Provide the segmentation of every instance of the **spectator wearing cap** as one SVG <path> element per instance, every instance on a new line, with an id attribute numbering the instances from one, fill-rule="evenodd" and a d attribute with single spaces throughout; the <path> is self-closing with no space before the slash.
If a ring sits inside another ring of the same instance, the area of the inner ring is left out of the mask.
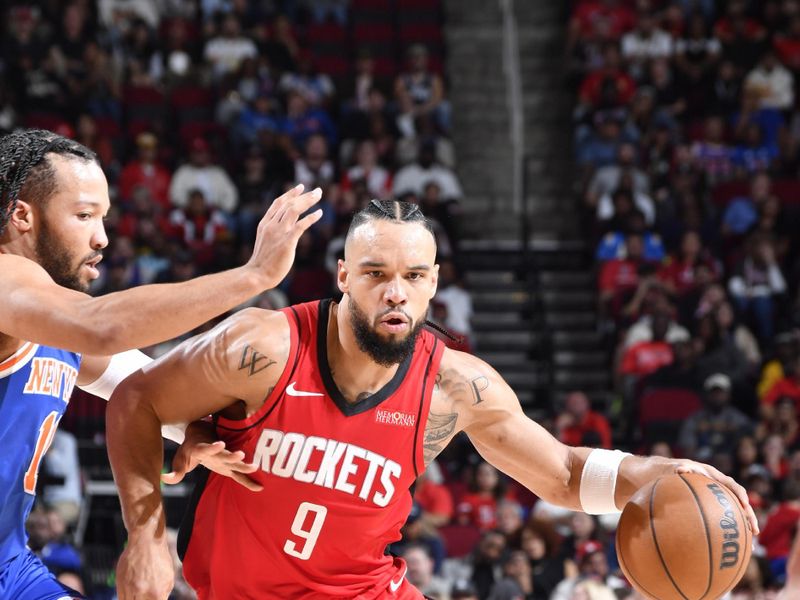
<path id="1" fill-rule="evenodd" d="M 169 192 L 171 179 L 170 171 L 157 162 L 158 150 L 158 139 L 152 132 L 141 132 L 136 138 L 137 157 L 126 164 L 121 172 L 119 180 L 119 194 L 122 201 L 127 203 L 132 197 L 134 187 L 143 186 L 149 190 L 151 198 L 161 206 L 165 212 L 170 208 Z"/>
<path id="2" fill-rule="evenodd" d="M 201 191 L 210 207 L 216 208 L 228 213 L 232 213 L 238 205 L 238 191 L 227 173 L 221 166 L 212 163 L 209 143 L 204 138 L 198 137 L 192 140 L 190 146 L 190 162 L 180 166 L 175 172 L 170 185 L 170 199 L 174 207 L 184 208 L 188 205 L 190 198 L 190 192 L 196 189 Z"/>
<path id="3" fill-rule="evenodd" d="M 450 127 L 449 105 L 444 96 L 444 86 L 440 76 L 429 69 L 429 57 L 427 48 L 421 44 L 414 44 L 407 49 L 408 70 L 402 73 L 396 78 L 394 86 L 395 96 L 399 106 L 398 127 L 403 135 L 407 137 L 414 137 L 417 133 L 414 126 L 414 121 L 420 116 L 429 116 L 434 120 L 442 132 L 448 132 Z"/>
<path id="4" fill-rule="evenodd" d="M 564 404 L 564 409 L 555 420 L 557 435 L 561 442 L 571 446 L 584 446 L 589 445 L 604 448 L 611 448 L 611 428 L 605 416 L 598 412 L 591 410 L 591 404 L 587 395 L 581 391 L 573 391 L 567 395 Z"/>
<path id="5" fill-rule="evenodd" d="M 214 77 L 219 80 L 228 74 L 236 71 L 244 58 L 253 58 L 257 56 L 258 50 L 254 42 L 241 34 L 241 24 L 237 16 L 229 12 L 223 19 L 220 34 L 207 42 L 204 51 L 204 59 L 210 63 Z"/>
<path id="6" fill-rule="evenodd" d="M 444 201 L 457 200 L 463 197 L 462 189 L 457 177 L 453 170 L 437 162 L 435 140 L 422 140 L 420 144 L 420 150 L 416 161 L 401 168 L 395 175 L 393 186 L 393 194 L 398 197 L 410 192 L 418 198 L 422 197 L 425 185 L 430 182 L 435 182 L 441 190 L 441 196 Z"/>
<path id="7" fill-rule="evenodd" d="M 402 557 L 406 562 L 407 567 L 406 578 L 413 585 L 424 595 L 440 600 L 449 600 L 449 590 L 450 586 L 447 580 L 434 574 L 434 562 L 426 546 L 419 544 L 410 544 L 402 551 Z"/>
<path id="8" fill-rule="evenodd" d="M 708 377 L 704 383 L 705 399 L 703 408 L 685 421 L 680 431 L 678 444 L 686 456 L 698 460 L 707 460 L 718 451 L 727 451 L 735 446 L 740 437 L 752 434 L 754 427 L 752 421 L 740 410 L 730 405 L 731 395 L 731 379 L 725 374 L 717 373 Z"/>

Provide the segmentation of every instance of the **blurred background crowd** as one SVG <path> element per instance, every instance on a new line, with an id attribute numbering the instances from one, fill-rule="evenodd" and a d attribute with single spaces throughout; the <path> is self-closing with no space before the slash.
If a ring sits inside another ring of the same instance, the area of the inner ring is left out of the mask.
<path id="1" fill-rule="evenodd" d="M 565 76 L 575 90 L 575 168 L 583 210 L 584 234 L 595 250 L 600 319 L 614 380 L 614 403 L 604 411 L 594 410 L 586 394 L 576 389 L 542 421 L 561 441 L 703 460 L 736 477 L 748 490 L 763 529 L 751 562 L 734 598 L 761 598 L 781 583 L 800 513 L 800 321 L 799 213 L 800 115 L 796 108 L 800 65 L 800 3 L 796 0 L 575 0 L 566 23 Z M 439 0 L 39 0 L 6 6 L 0 79 L 0 131 L 40 126 L 78 140 L 97 152 L 110 183 L 109 244 L 94 293 L 103 294 L 141 284 L 178 281 L 240 264 L 249 256 L 256 226 L 271 200 L 296 183 L 322 188 L 324 217 L 300 242 L 294 267 L 282 285 L 251 302 L 267 309 L 334 295 L 333 277 L 351 215 L 372 198 L 392 197 L 418 203 L 434 222 L 442 272 L 430 317 L 456 335 L 446 343 L 469 352 L 471 304 L 458 264 L 460 184 L 455 169 Z M 432 598 L 599 600 L 636 597 L 619 571 L 614 550 L 615 517 L 594 518 L 546 504 L 481 460 L 465 437 L 456 439 L 415 485 L 415 505 L 394 551 L 408 560 L 408 579 Z M 113 565 L 125 539 L 103 443 L 104 402 L 77 391 L 42 468 L 40 502 L 29 521 L 32 546 L 61 578 L 92 598 L 114 598 Z M 189 487 L 177 487 L 167 497 L 171 526 L 177 526 Z M 179 577 L 173 597 L 187 600 L 195 595 Z M 145 350 L 158 357 L 180 340 Z"/>

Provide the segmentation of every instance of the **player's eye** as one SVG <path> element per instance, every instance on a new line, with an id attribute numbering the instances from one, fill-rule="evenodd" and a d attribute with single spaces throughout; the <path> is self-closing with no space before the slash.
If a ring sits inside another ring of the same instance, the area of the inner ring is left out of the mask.
<path id="1" fill-rule="evenodd" d="M 90 213 L 82 212 L 77 215 L 80 220 L 84 221 L 88 220 L 92 218 L 92 214 Z"/>
<path id="2" fill-rule="evenodd" d="M 367 273 L 369 277 L 375 278 L 379 278 L 381 277 L 383 273 L 380 271 L 371 271 Z"/>
<path id="3" fill-rule="evenodd" d="M 415 281 L 423 278 L 423 274 L 418 272 L 413 272 L 406 275 L 409 280 Z"/>

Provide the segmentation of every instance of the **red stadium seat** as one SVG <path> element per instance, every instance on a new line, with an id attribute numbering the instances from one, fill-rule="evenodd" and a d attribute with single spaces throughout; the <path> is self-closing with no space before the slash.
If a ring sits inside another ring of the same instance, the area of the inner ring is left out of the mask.
<path id="1" fill-rule="evenodd" d="M 699 396 L 693 390 L 682 388 L 652 388 L 645 391 L 638 403 L 639 414 L 638 419 L 640 431 L 643 439 L 650 443 L 657 441 L 665 441 L 673 445 L 677 439 L 682 422 L 700 409 L 702 404 Z"/>
<path id="2" fill-rule="evenodd" d="M 466 556 L 475 548 L 481 537 L 481 531 L 474 526 L 453 524 L 440 527 L 439 531 L 446 549 L 448 557 L 455 558 Z"/>

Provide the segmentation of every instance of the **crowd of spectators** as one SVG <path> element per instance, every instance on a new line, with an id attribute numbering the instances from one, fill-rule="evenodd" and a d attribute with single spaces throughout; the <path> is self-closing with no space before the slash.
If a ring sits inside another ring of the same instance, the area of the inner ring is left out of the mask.
<path id="1" fill-rule="evenodd" d="M 780 580 L 800 511 L 800 452 L 797 448 L 800 399 L 800 338 L 794 328 L 800 276 L 792 201 L 800 158 L 793 72 L 800 67 L 800 9 L 795 2 L 583 0 L 575 3 L 568 29 L 568 60 L 580 90 L 575 116 L 576 149 L 589 233 L 596 243 L 603 329 L 613 350 L 617 403 L 612 414 L 596 408 L 587 394 L 575 390 L 547 427 L 565 443 L 627 448 L 709 461 L 746 483 L 764 531 L 736 598 L 752 598 Z M 8 6 L 0 76 L 0 132 L 36 125 L 76 138 L 97 152 L 109 180 L 112 208 L 107 220 L 110 243 L 94 293 L 102 294 L 140 284 L 178 281 L 243 262 L 250 250 L 258 220 L 273 199 L 296 182 L 323 188 L 323 218 L 299 244 L 294 268 L 282 285 L 253 301 L 267 309 L 334 294 L 333 275 L 350 215 L 372 198 L 392 197 L 419 203 L 434 222 L 439 251 L 440 287 L 429 317 L 456 335 L 446 343 L 469 351 L 471 303 L 457 264 L 459 184 L 450 134 L 450 112 L 442 69 L 441 40 L 396 36 L 394 56 L 369 32 L 413 31 L 400 13 L 388 16 L 369 7 L 402 5 L 402 0 L 372 3 L 359 0 L 113 0 L 37 1 Z M 431 598 L 595 600 L 638 597 L 619 573 L 614 547 L 615 518 L 574 513 L 543 502 L 481 460 L 461 435 L 417 481 L 414 506 L 394 551 L 408 560 L 408 579 Z M 77 447 L 85 438 L 102 443 L 103 402 L 78 393 L 44 462 L 41 501 L 29 523 L 32 547 L 64 581 L 96 598 L 113 598 L 113 578 L 101 585 L 88 576 L 95 556 L 70 544 L 82 517 Z M 172 598 L 195 598 L 179 577 Z M 412 3 L 436 14 L 439 2 Z M 172 342 L 148 349 L 153 356 L 166 352 Z"/>
<path id="2" fill-rule="evenodd" d="M 800 409 L 800 323 L 799 168 L 800 4 L 792 0 L 630 0 L 586 0 L 574 3 L 568 31 L 568 61 L 578 97 L 574 113 L 576 159 L 587 237 L 593 242 L 599 295 L 599 323 L 609 351 L 616 401 L 608 409 L 617 447 L 700 460 L 736 477 L 747 488 L 762 527 L 751 567 L 736 592 L 741 598 L 758 597 L 785 577 L 785 563 L 800 515 L 800 442 L 797 426 Z M 596 426 L 586 429 L 590 435 L 600 435 Z"/>

